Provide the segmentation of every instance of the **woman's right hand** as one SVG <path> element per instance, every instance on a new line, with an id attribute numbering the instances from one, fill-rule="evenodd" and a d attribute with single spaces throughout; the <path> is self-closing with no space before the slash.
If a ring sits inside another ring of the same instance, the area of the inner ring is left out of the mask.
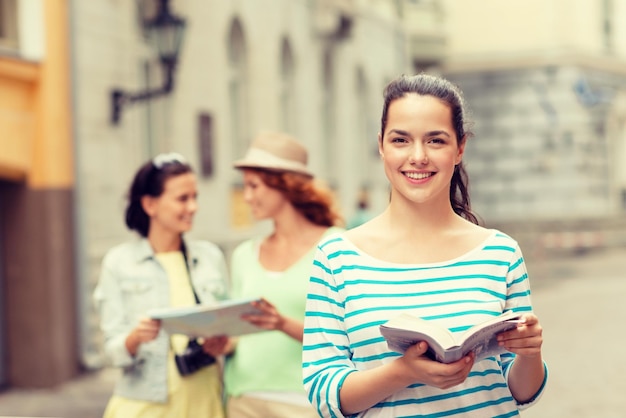
<path id="1" fill-rule="evenodd" d="M 446 364 L 435 361 L 425 356 L 428 349 L 428 345 L 424 340 L 408 348 L 400 360 L 408 370 L 410 370 L 416 382 L 422 383 L 442 389 L 450 388 L 463 382 L 469 374 L 474 364 L 474 354 L 471 353 L 455 362 Z"/>
<path id="2" fill-rule="evenodd" d="M 417 383 L 421 383 L 441 389 L 447 389 L 462 383 L 468 376 L 474 363 L 474 355 L 470 354 L 453 363 L 447 364 L 440 363 L 427 357 L 428 344 L 423 341 L 408 348 L 403 356 L 383 365 L 370 369 L 348 374 L 340 391 L 340 403 L 344 415 L 350 415 L 366 410 L 395 393 Z"/>
<path id="3" fill-rule="evenodd" d="M 126 347 L 129 353 L 134 356 L 137 352 L 138 349 L 141 344 L 154 340 L 158 336 L 161 326 L 161 322 L 147 317 L 141 319 L 136 327 L 131 331 L 126 339 Z"/>

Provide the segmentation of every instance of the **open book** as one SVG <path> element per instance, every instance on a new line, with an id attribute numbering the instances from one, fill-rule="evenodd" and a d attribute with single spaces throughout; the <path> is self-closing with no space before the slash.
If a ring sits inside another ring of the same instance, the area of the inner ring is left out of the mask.
<path id="1" fill-rule="evenodd" d="M 234 299 L 219 302 L 209 305 L 201 304 L 184 307 L 175 307 L 155 309 L 151 310 L 147 313 L 150 318 L 161 320 L 161 327 L 171 334 L 182 334 L 192 337 L 207 337 L 219 335 L 235 336 L 264 331 L 266 330 L 255 326 L 240 318 L 244 314 L 262 313 L 252 306 L 251 302 L 261 299 Z"/>
<path id="2" fill-rule="evenodd" d="M 515 328 L 520 321 L 522 313 L 509 311 L 489 320 L 474 326 L 461 333 L 455 334 L 444 328 L 432 322 L 407 313 L 402 314 L 380 325 L 380 332 L 387 342 L 389 349 L 398 352 L 403 353 L 411 346 L 420 341 L 426 341 L 429 346 L 426 356 L 443 363 L 450 363 L 458 360 L 472 351 L 476 354 L 476 360 L 500 354 L 506 351 L 503 347 L 498 346 L 497 334 Z"/>

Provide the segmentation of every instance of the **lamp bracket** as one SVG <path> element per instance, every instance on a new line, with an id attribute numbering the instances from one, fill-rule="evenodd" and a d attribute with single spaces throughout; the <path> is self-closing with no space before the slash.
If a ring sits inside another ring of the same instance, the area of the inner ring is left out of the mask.
<path id="1" fill-rule="evenodd" d="M 111 92 L 111 123 L 116 126 L 120 123 L 122 111 L 124 106 L 129 105 L 136 102 L 148 100 L 161 96 L 169 94 L 173 90 L 174 84 L 174 75 L 175 60 L 161 60 L 165 75 L 164 79 L 164 83 L 161 87 L 154 89 L 149 89 L 135 93 L 130 93 L 118 88 L 112 89 Z"/>

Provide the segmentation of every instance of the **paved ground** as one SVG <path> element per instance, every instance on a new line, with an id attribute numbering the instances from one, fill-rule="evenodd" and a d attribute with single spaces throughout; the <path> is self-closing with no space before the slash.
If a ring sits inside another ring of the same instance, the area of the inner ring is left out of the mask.
<path id="1" fill-rule="evenodd" d="M 598 417 L 609 418 L 626 416 L 626 362 L 622 361 L 626 338 L 623 322 L 626 318 L 626 274 L 623 267 L 626 256 L 626 249 L 620 248 L 570 256 L 553 257 L 549 259 L 536 258 L 528 261 L 535 308 L 544 328 L 544 355 L 549 364 L 550 378 L 545 394 L 537 405 L 523 412 L 523 418 L 577 418 Z M 0 417 L 100 418 L 116 377 L 116 370 L 105 370 L 89 373 L 59 387 L 46 390 L 11 390 L 0 393 Z"/>
<path id="2" fill-rule="evenodd" d="M 574 418 L 593 417 L 611 418 L 626 417 L 626 364 L 624 358 L 626 339 L 623 322 L 626 318 L 626 272 L 624 268 L 626 249 L 613 249 L 570 259 L 565 258 L 539 264 L 535 275 L 529 266 L 534 288 L 533 304 L 544 328 L 544 355 L 549 365 L 549 382 L 543 397 L 538 404 L 523 413 L 523 418 L 564 417 Z"/>
<path id="3" fill-rule="evenodd" d="M 113 385 L 117 376 L 117 370 L 111 369 L 105 369 L 97 372 L 86 373 L 68 383 L 52 389 L 24 390 L 11 390 L 0 393 L 0 417 L 29 417 L 88 418 L 101 418 L 107 401 L 111 394 Z"/>

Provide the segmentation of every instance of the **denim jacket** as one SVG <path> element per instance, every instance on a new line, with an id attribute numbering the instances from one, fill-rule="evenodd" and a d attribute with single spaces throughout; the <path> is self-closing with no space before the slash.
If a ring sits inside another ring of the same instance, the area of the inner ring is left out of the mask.
<path id="1" fill-rule="evenodd" d="M 101 327 L 105 341 L 105 351 L 113 366 L 122 367 L 123 373 L 115 387 L 115 394 L 128 398 L 156 402 L 166 402 L 168 391 L 167 377 L 170 336 L 162 329 L 156 339 L 140 345 L 135 357 L 130 355 L 125 346 L 127 336 L 149 309 L 169 306 L 170 299 L 168 278 L 164 269 L 155 257 L 154 252 L 146 238 L 138 241 L 121 244 L 109 250 L 103 259 L 100 278 L 94 293 L 94 299 L 100 315 Z M 224 255 L 216 245 L 206 241 L 190 241 L 185 243 L 187 251 L 188 265 L 195 292 L 202 303 L 209 303 L 227 298 L 227 270 Z"/>

